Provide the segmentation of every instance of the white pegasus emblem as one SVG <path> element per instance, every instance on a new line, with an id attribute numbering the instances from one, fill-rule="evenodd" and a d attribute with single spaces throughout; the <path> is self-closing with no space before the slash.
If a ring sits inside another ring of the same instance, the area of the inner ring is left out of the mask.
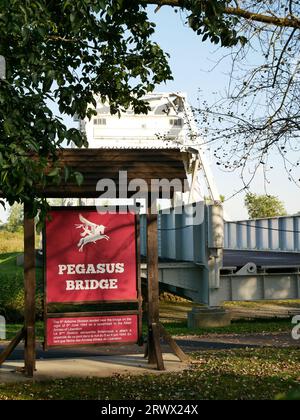
<path id="1" fill-rule="evenodd" d="M 75 225 L 77 229 L 83 229 L 83 232 L 79 235 L 82 237 L 77 245 L 79 249 L 79 252 L 83 252 L 83 247 L 89 243 L 94 243 L 94 244 L 98 241 L 103 239 L 110 240 L 109 236 L 105 235 L 105 231 L 106 227 L 102 225 L 98 225 L 94 223 L 89 221 L 86 219 L 80 214 L 79 217 L 81 224 L 77 224 Z"/>

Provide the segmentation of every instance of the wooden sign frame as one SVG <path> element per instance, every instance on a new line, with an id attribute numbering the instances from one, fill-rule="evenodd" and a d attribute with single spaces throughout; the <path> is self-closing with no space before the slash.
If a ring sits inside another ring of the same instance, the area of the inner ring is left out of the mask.
<path id="1" fill-rule="evenodd" d="M 148 273 L 147 288 L 148 294 L 147 298 L 148 306 L 147 314 L 148 338 L 146 351 L 149 365 L 163 371 L 164 367 L 160 340 L 162 336 L 182 362 L 189 360 L 176 343 L 159 322 L 159 287 L 157 231 L 157 215 L 151 213 L 152 200 L 156 200 L 152 196 L 158 197 L 160 193 L 152 184 L 153 177 L 171 181 L 175 178 L 181 180 L 183 185 L 186 178 L 186 162 L 190 157 L 190 153 L 177 149 L 163 150 L 159 149 L 143 150 L 81 149 L 57 149 L 57 161 L 62 168 L 69 167 L 83 174 L 84 182 L 80 186 L 71 181 L 63 182 L 59 185 L 40 186 L 36 194 L 37 197 L 50 198 L 99 198 L 99 193 L 95 187 L 96 180 L 109 178 L 115 181 L 119 191 L 119 174 L 125 167 L 128 171 L 128 183 L 135 179 L 144 179 L 148 187 L 144 192 L 148 194 L 147 239 L 147 269 Z M 24 213 L 24 283 L 25 295 L 24 325 L 12 340 L 0 354 L 0 366 L 6 361 L 20 342 L 24 339 L 24 374 L 31 379 L 34 375 L 36 364 L 36 338 L 35 334 L 36 318 L 36 265 L 35 242 L 35 222 L 32 216 L 32 209 L 30 204 L 25 204 Z M 53 159 L 49 155 L 49 169 L 53 164 Z M 5 198 L 4 194 L 0 191 L 0 197 Z M 153 167 L 155 161 L 155 172 Z M 183 192 L 180 188 L 176 190 Z"/>
<path id="2" fill-rule="evenodd" d="M 84 347 L 91 346 L 104 346 L 134 344 L 143 345 L 142 324 L 143 313 L 142 308 L 142 302 L 143 304 L 141 281 L 140 258 L 140 219 L 139 215 L 135 215 L 135 226 L 136 274 L 136 285 L 137 299 L 131 300 L 115 300 L 81 301 L 55 302 L 47 303 L 47 245 L 46 226 L 43 230 L 43 248 L 44 268 L 43 272 L 44 276 L 44 334 L 45 340 L 43 346 L 45 350 L 56 347 L 75 347 L 74 345 L 66 346 L 49 346 L 47 338 L 47 322 L 49 318 L 55 318 L 74 317 L 78 318 L 83 317 L 95 317 L 120 315 L 124 316 L 129 315 L 138 315 L 138 338 L 136 342 L 108 343 L 83 344 Z M 96 305 L 101 308 L 101 312 L 97 311 L 85 312 L 73 312 L 57 313 L 48 310 L 54 305 L 75 306 L 77 307 L 83 305 Z M 71 207 L 53 206 L 49 211 L 64 212 L 72 211 L 85 212 L 96 212 L 97 210 L 96 206 L 75 206 Z M 125 306 L 134 305 L 138 307 L 134 310 L 117 308 L 122 305 Z M 111 311 L 112 306 L 116 308 L 115 310 Z M 115 211 L 115 215 L 120 212 Z"/>

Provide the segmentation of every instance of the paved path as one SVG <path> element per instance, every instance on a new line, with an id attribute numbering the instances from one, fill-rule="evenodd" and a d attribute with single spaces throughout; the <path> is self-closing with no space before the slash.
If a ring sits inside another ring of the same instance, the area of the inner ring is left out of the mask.
<path id="1" fill-rule="evenodd" d="M 84 356 L 73 358 L 72 357 L 56 359 L 38 360 L 36 364 L 36 371 L 34 375 L 34 381 L 41 381 L 74 377 L 78 377 L 82 378 L 89 377 L 108 377 L 121 374 L 124 375 L 159 374 L 181 372 L 187 368 L 188 364 L 180 362 L 176 356 L 172 354 L 164 354 L 164 359 L 165 371 L 158 371 L 156 366 L 149 366 L 147 360 L 140 354 L 126 354 L 122 355 L 88 356 Z M 24 382 L 30 380 L 24 376 L 21 372 L 25 362 L 11 360 L 6 362 L 0 369 L 0 384 L 7 383 Z"/>
<path id="2" fill-rule="evenodd" d="M 289 333 L 275 333 L 271 334 L 254 334 L 238 335 L 232 334 L 228 335 L 212 334 L 200 337 L 194 336 L 177 337 L 176 340 L 185 352 L 191 352 L 207 350 L 215 350 L 234 349 L 268 347 L 292 347 L 296 346 L 300 348 L 300 341 L 294 341 Z M 138 354 L 142 354 L 144 350 L 143 347 L 133 346 L 107 347 L 84 347 L 68 349 L 54 349 L 44 352 L 40 344 L 37 347 L 37 360 L 50 359 L 67 358 L 88 357 L 109 356 L 113 355 Z M 11 356 L 9 360 L 21 360 L 23 357 L 23 346 L 20 344 Z M 167 346 L 163 345 L 163 352 L 169 352 L 170 350 Z M 3 343 L 0 347 L 0 351 L 4 348 Z"/>
<path id="3" fill-rule="evenodd" d="M 213 334 L 201 337 L 196 337 L 190 336 L 177 338 L 178 343 L 186 352 L 206 350 L 215 350 L 249 348 L 274 347 L 282 348 L 287 347 L 300 347 L 300 340 L 298 341 L 293 340 L 290 333 L 270 333 L 268 334 L 245 334 L 247 335 L 233 334 L 227 335 Z"/>

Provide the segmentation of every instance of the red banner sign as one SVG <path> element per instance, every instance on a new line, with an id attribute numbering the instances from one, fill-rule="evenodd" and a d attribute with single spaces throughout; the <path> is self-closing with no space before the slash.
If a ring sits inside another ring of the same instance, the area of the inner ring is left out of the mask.
<path id="1" fill-rule="evenodd" d="M 55 210 L 50 213 L 51 219 L 46 225 L 46 296 L 47 303 L 116 301 L 129 301 L 137 299 L 136 239 L 135 215 L 129 214 L 109 214 L 101 215 L 95 210 L 74 209 L 70 210 Z"/>
<path id="2" fill-rule="evenodd" d="M 138 339 L 138 315 L 120 315 L 116 316 L 100 316 L 73 318 L 47 318 L 47 347 L 64 346 L 76 346 L 81 345 L 125 343 L 137 343 Z"/>

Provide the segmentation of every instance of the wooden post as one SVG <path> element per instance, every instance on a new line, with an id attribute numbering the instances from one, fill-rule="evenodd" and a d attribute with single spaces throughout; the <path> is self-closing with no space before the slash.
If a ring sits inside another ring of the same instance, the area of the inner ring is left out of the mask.
<path id="1" fill-rule="evenodd" d="M 163 371 L 161 370 L 165 370 L 162 353 L 160 341 L 160 335 L 159 326 L 155 323 L 153 323 L 152 326 L 151 330 L 152 334 L 153 345 L 155 357 L 156 362 L 158 370 Z"/>
<path id="2" fill-rule="evenodd" d="M 137 236 L 136 247 L 136 251 L 137 265 L 136 263 L 137 271 L 137 280 L 138 296 L 138 300 L 139 322 L 139 328 L 138 326 L 139 332 L 139 346 L 143 346 L 144 343 L 142 330 L 143 328 L 143 300 L 142 293 L 141 272 L 141 242 L 140 221 L 140 216 L 139 213 L 136 217 L 136 232 Z"/>
<path id="3" fill-rule="evenodd" d="M 25 293 L 25 312 L 24 316 L 25 320 L 25 344 L 24 357 L 25 363 L 24 372 L 26 376 L 33 377 L 35 367 L 36 351 L 35 328 L 35 305 L 36 283 L 36 272 L 35 267 L 36 263 L 35 248 L 35 226 L 34 219 L 28 217 L 27 210 L 25 206 L 24 217 L 24 271 Z"/>
<path id="4" fill-rule="evenodd" d="M 159 330 L 157 327 L 159 323 L 159 289 L 158 266 L 158 247 L 157 224 L 157 215 L 148 214 L 147 219 L 147 260 L 148 282 L 148 360 L 149 364 L 157 364 L 158 370 L 163 370 L 164 368 L 160 343 Z"/>

